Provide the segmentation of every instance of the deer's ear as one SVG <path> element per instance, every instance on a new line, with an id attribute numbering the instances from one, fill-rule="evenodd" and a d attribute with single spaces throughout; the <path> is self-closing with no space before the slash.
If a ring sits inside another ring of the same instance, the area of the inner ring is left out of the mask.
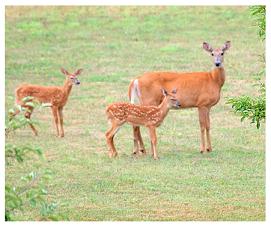
<path id="1" fill-rule="evenodd" d="M 208 42 L 203 42 L 203 49 L 209 52 L 212 52 L 213 50 L 213 49 L 210 44 L 206 43 Z"/>
<path id="2" fill-rule="evenodd" d="M 163 96 L 167 96 L 168 94 L 168 92 L 164 89 L 163 88 L 161 89 Z"/>
<path id="3" fill-rule="evenodd" d="M 231 46 L 231 41 L 226 41 L 222 48 L 223 52 L 224 51 L 228 50 Z"/>
<path id="4" fill-rule="evenodd" d="M 61 68 L 61 72 L 66 75 L 70 75 L 69 74 L 64 68 Z"/>
<path id="5" fill-rule="evenodd" d="M 84 69 L 79 69 L 73 74 L 77 75 L 81 74 L 81 73 L 83 70 Z"/>
<path id="6" fill-rule="evenodd" d="M 175 87 L 172 91 L 173 94 L 176 94 L 177 93 L 177 89 Z"/>

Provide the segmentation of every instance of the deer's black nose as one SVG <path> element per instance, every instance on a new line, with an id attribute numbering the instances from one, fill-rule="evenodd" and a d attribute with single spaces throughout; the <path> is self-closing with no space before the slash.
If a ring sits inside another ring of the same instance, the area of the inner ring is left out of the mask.
<path id="1" fill-rule="evenodd" d="M 220 65 L 220 63 L 215 63 L 215 64 L 218 68 Z"/>

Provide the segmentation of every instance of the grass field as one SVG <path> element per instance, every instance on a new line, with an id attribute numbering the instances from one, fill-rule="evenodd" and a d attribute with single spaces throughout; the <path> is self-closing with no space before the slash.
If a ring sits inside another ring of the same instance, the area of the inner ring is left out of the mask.
<path id="1" fill-rule="evenodd" d="M 18 177 L 32 170 L 34 161 L 41 169 L 48 168 L 53 171 L 54 177 L 48 187 L 49 192 L 48 199 L 59 203 L 57 211 L 65 215 L 70 220 L 204 220 L 265 220 L 265 143 L 264 126 L 259 130 L 247 122 L 241 123 L 239 117 L 233 114 L 230 106 L 226 104 L 226 99 L 232 96 L 257 94 L 257 87 L 254 86 L 256 74 L 261 68 L 258 56 L 264 52 L 264 44 L 258 40 L 256 28 L 247 7 L 170 7 L 6 7 L 6 67 L 5 72 L 6 112 L 14 103 L 14 89 L 23 82 L 47 85 L 61 85 L 65 80 L 59 69 L 63 66 L 69 71 L 74 71 L 79 68 L 85 69 L 80 77 L 81 85 L 73 89 L 64 111 L 64 120 L 65 138 L 56 138 L 50 109 L 36 110 L 32 118 L 38 121 L 39 136 L 35 138 L 29 128 L 24 128 L 7 138 L 6 142 L 18 145 L 29 144 L 42 147 L 47 160 L 30 160 L 21 165 L 16 164 L 6 167 L 6 182 L 10 184 L 15 183 Z M 211 110 L 211 118 L 213 153 L 199 154 L 200 137 L 197 109 L 171 111 L 163 124 L 158 130 L 158 147 L 159 161 L 154 161 L 150 155 L 150 143 L 146 129 L 141 130 L 149 155 L 136 157 L 131 156 L 133 143 L 131 126 L 126 125 L 118 132 L 115 141 L 119 156 L 115 159 L 108 159 L 105 135 L 108 125 L 104 111 L 109 103 L 117 101 L 128 101 L 127 90 L 130 80 L 147 71 L 209 71 L 212 66 L 211 58 L 202 48 L 202 41 L 209 41 L 215 48 L 220 46 L 227 40 L 231 40 L 232 46 L 225 57 L 226 81 L 221 94 L 221 101 Z M 17 220 L 39 220 L 38 210 L 28 207 L 22 212 L 17 212 L 15 216 Z"/>

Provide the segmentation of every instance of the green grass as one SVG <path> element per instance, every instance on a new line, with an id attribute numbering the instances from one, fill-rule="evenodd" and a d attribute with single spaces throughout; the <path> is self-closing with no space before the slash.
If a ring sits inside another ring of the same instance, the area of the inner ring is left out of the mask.
<path id="1" fill-rule="evenodd" d="M 81 85 L 73 88 L 69 101 L 64 110 L 65 136 L 62 140 L 56 137 L 50 110 L 45 108 L 35 112 L 32 117 L 39 121 L 39 137 L 34 137 L 30 129 L 21 129 L 6 139 L 7 143 L 23 144 L 27 143 L 41 147 L 45 153 L 46 161 L 34 161 L 41 168 L 50 168 L 54 174 L 54 179 L 50 182 L 48 199 L 60 203 L 57 211 L 74 220 L 265 220 L 265 146 L 264 125 L 259 131 L 247 122 L 241 123 L 239 117 L 234 115 L 229 105 L 226 105 L 226 98 L 243 94 L 258 95 L 254 85 L 255 75 L 261 68 L 258 55 L 264 52 L 264 47 L 257 37 L 257 30 L 254 26 L 247 7 L 170 7 L 6 7 L 6 112 L 14 103 L 14 90 L 20 83 L 27 82 L 46 85 L 62 85 L 64 78 L 59 69 L 62 65 L 70 71 L 80 68 L 85 69 L 80 77 Z M 199 129 L 197 109 L 171 111 L 158 131 L 158 146 L 159 162 L 151 159 L 149 139 L 146 129 L 142 130 L 148 155 L 136 157 L 131 156 L 133 142 L 131 126 L 126 125 L 120 130 L 115 139 L 119 157 L 115 159 L 109 159 L 104 135 L 108 125 L 105 115 L 105 108 L 109 103 L 117 101 L 128 101 L 127 90 L 130 80 L 147 71 L 209 71 L 212 66 L 211 60 L 201 47 L 203 41 L 208 41 L 215 47 L 220 46 L 227 40 L 232 40 L 232 46 L 225 57 L 226 81 L 221 93 L 221 101 L 211 110 L 211 117 L 213 152 L 202 156 L 199 152 Z M 20 176 L 33 169 L 33 160 L 21 165 L 16 164 L 6 167 L 6 182 L 10 184 L 15 183 Z M 38 211 L 27 206 L 23 212 L 16 212 L 15 220 L 39 220 Z"/>

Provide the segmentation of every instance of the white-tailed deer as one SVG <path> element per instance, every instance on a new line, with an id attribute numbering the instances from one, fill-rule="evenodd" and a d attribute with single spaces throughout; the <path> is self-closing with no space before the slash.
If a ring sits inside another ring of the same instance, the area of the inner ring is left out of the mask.
<path id="1" fill-rule="evenodd" d="M 18 87 L 15 91 L 16 100 L 15 102 L 23 107 L 27 108 L 25 115 L 26 118 L 30 119 L 33 111 L 33 106 L 27 106 L 23 99 L 25 97 L 32 97 L 36 101 L 47 104 L 47 106 L 51 107 L 57 133 L 57 136 L 64 137 L 63 120 L 63 108 L 67 102 L 69 96 L 72 88 L 73 84 L 77 85 L 81 84 L 77 77 L 82 71 L 82 69 L 80 69 L 71 74 L 65 70 L 66 69 L 61 68 L 61 72 L 67 77 L 63 86 L 44 86 L 27 84 L 23 84 Z M 29 123 L 30 126 L 35 135 L 38 135 L 37 131 L 32 123 Z M 17 109 L 13 116 L 18 114 L 21 111 Z M 60 124 L 60 133 L 59 130 L 59 122 Z"/>
<path id="2" fill-rule="evenodd" d="M 166 90 L 162 89 L 162 93 L 160 92 L 162 97 L 164 96 L 160 105 L 158 106 L 144 106 L 127 103 L 114 103 L 108 106 L 106 110 L 106 114 L 112 126 L 106 133 L 106 137 L 107 143 L 110 149 L 109 153 L 109 157 L 113 157 L 117 156 L 117 152 L 115 148 L 113 139 L 118 130 L 124 123 L 128 123 L 134 126 L 143 126 L 148 127 L 151 141 L 151 146 L 152 152 L 154 159 L 158 159 L 156 147 L 157 142 L 156 131 L 156 127 L 159 127 L 168 113 L 169 109 L 173 108 L 177 109 L 180 108 L 180 104 L 176 97 L 176 90 L 173 90 L 172 93 L 168 93 Z"/>
<path id="3" fill-rule="evenodd" d="M 230 47 L 230 41 L 226 41 L 222 48 L 213 49 L 208 43 L 204 42 L 203 47 L 206 51 L 210 53 L 213 59 L 214 69 L 209 72 L 193 72 L 189 73 L 167 72 L 155 72 L 147 73 L 130 82 L 128 94 L 131 101 L 133 104 L 137 98 L 142 105 L 158 105 L 161 103 L 162 97 L 159 91 L 161 87 L 171 91 L 173 87 L 180 91 L 177 96 L 177 98 L 181 103 L 183 108 L 190 108 L 197 107 L 198 109 L 201 134 L 201 140 L 200 151 L 202 154 L 205 150 L 209 152 L 212 151 L 210 135 L 210 121 L 209 114 L 211 107 L 218 103 L 220 96 L 220 92 L 225 80 L 225 73 L 223 63 L 224 54 Z M 133 126 L 134 138 L 134 153 L 142 152 L 145 153 L 145 149 L 140 132 L 140 128 L 137 126 Z M 205 132 L 207 139 L 207 146 L 205 146 Z"/>

